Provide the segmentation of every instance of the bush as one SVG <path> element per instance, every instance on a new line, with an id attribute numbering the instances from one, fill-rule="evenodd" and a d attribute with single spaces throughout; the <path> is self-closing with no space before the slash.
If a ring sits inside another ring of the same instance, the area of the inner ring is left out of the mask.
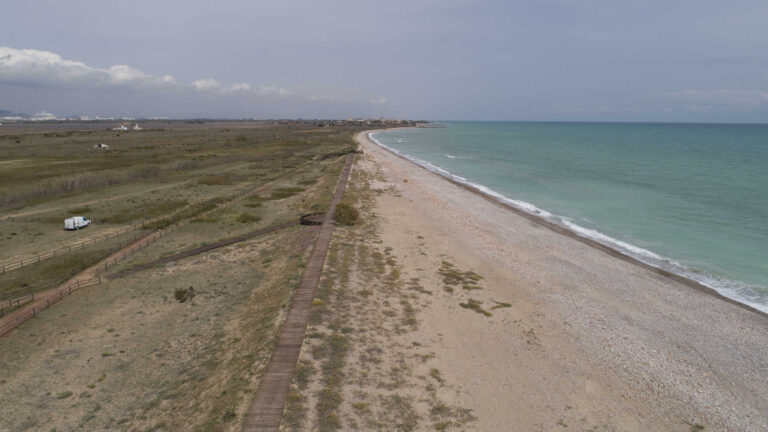
<path id="1" fill-rule="evenodd" d="M 353 225 L 356 223 L 359 217 L 359 213 L 357 209 L 345 203 L 339 203 L 336 207 L 334 213 L 334 221 L 339 224 L 348 226 Z"/>
<path id="2" fill-rule="evenodd" d="M 234 220 L 241 223 L 245 223 L 256 222 L 260 220 L 260 217 L 255 216 L 249 213 L 242 213 Z"/>
<path id="3" fill-rule="evenodd" d="M 184 288 L 176 289 L 174 293 L 175 298 L 181 303 L 184 303 L 186 300 L 194 298 L 195 292 L 192 286 L 188 288 Z"/>

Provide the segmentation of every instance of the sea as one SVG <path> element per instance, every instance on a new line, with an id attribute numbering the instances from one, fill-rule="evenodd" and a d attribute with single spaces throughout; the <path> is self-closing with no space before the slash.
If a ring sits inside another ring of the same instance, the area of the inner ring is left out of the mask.
<path id="1" fill-rule="evenodd" d="M 768 125 L 736 124 L 602 123 L 539 122 L 446 122 L 431 124 L 438 127 L 401 129 L 369 134 L 377 143 L 440 175 L 454 179 L 521 210 L 537 215 L 649 264 L 695 280 L 730 298 L 768 313 Z"/>

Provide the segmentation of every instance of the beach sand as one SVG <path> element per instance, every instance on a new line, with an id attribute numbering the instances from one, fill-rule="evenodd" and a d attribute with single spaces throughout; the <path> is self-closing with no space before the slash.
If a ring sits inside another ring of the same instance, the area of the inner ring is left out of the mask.
<path id="1" fill-rule="evenodd" d="M 417 275 L 423 286 L 435 292 L 418 314 L 419 327 L 410 336 L 414 340 L 430 341 L 434 366 L 452 389 L 449 402 L 472 410 L 476 418 L 465 430 L 502 431 L 598 430 L 603 431 L 768 431 L 768 317 L 605 252 L 520 215 L 469 190 L 462 188 L 377 146 L 363 132 L 357 136 L 364 153 L 355 166 L 377 178 L 372 187 L 390 192 L 377 194 L 375 206 L 382 243 L 396 252 L 404 274 Z M 438 273 L 445 260 L 455 268 L 483 275 L 482 289 L 443 292 L 444 276 Z M 470 298 L 481 302 L 486 311 L 499 302 L 511 305 L 493 310 L 490 317 L 464 307 Z"/>

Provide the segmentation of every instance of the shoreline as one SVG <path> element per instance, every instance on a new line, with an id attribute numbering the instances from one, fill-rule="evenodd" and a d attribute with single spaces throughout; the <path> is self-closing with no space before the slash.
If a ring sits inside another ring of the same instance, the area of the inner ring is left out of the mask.
<path id="1" fill-rule="evenodd" d="M 369 136 L 373 133 L 414 128 L 412 127 L 400 127 L 384 129 L 368 130 L 356 134 L 355 139 L 361 144 L 360 140 L 361 136 L 371 144 L 439 178 L 477 195 L 489 201 L 531 221 L 560 234 L 576 240 L 616 258 L 620 259 L 680 283 L 694 289 L 768 318 L 768 314 L 750 305 L 724 295 L 715 289 L 695 280 L 645 262 L 610 246 L 584 236 L 566 227 L 557 224 L 542 217 L 523 210 L 509 204 L 477 188 L 465 183 L 460 182 L 448 176 L 433 171 L 383 146 Z"/>
<path id="2" fill-rule="evenodd" d="M 556 429 L 650 431 L 688 430 L 695 424 L 710 430 L 768 430 L 768 378 L 765 374 L 768 324 L 763 313 L 691 282 L 665 273 L 523 211 L 442 176 L 367 139 L 369 131 L 355 136 L 365 151 L 357 167 L 368 174 L 376 195 L 375 213 L 382 241 L 397 257 L 401 273 L 422 285 L 427 299 L 417 319 L 419 329 L 403 342 L 418 341 L 435 353 L 434 366 L 452 387 L 452 402 L 476 412 L 475 430 L 507 430 L 511 421 L 521 430 L 552 430 Z M 460 273 L 466 271 L 481 276 L 479 286 L 445 287 L 446 265 Z"/>

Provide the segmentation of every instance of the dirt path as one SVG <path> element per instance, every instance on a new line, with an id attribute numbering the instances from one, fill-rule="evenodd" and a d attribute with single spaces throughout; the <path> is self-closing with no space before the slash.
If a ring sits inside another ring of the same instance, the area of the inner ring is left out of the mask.
<path id="1" fill-rule="evenodd" d="M 342 199 L 355 155 L 350 153 L 342 173 L 329 209 L 326 215 L 299 285 L 296 291 L 268 364 L 256 390 L 254 400 L 244 426 L 244 431 L 251 432 L 278 431 L 290 384 L 293 378 L 309 318 L 311 307 L 324 265 L 334 227 L 332 218 L 335 207 Z"/>

